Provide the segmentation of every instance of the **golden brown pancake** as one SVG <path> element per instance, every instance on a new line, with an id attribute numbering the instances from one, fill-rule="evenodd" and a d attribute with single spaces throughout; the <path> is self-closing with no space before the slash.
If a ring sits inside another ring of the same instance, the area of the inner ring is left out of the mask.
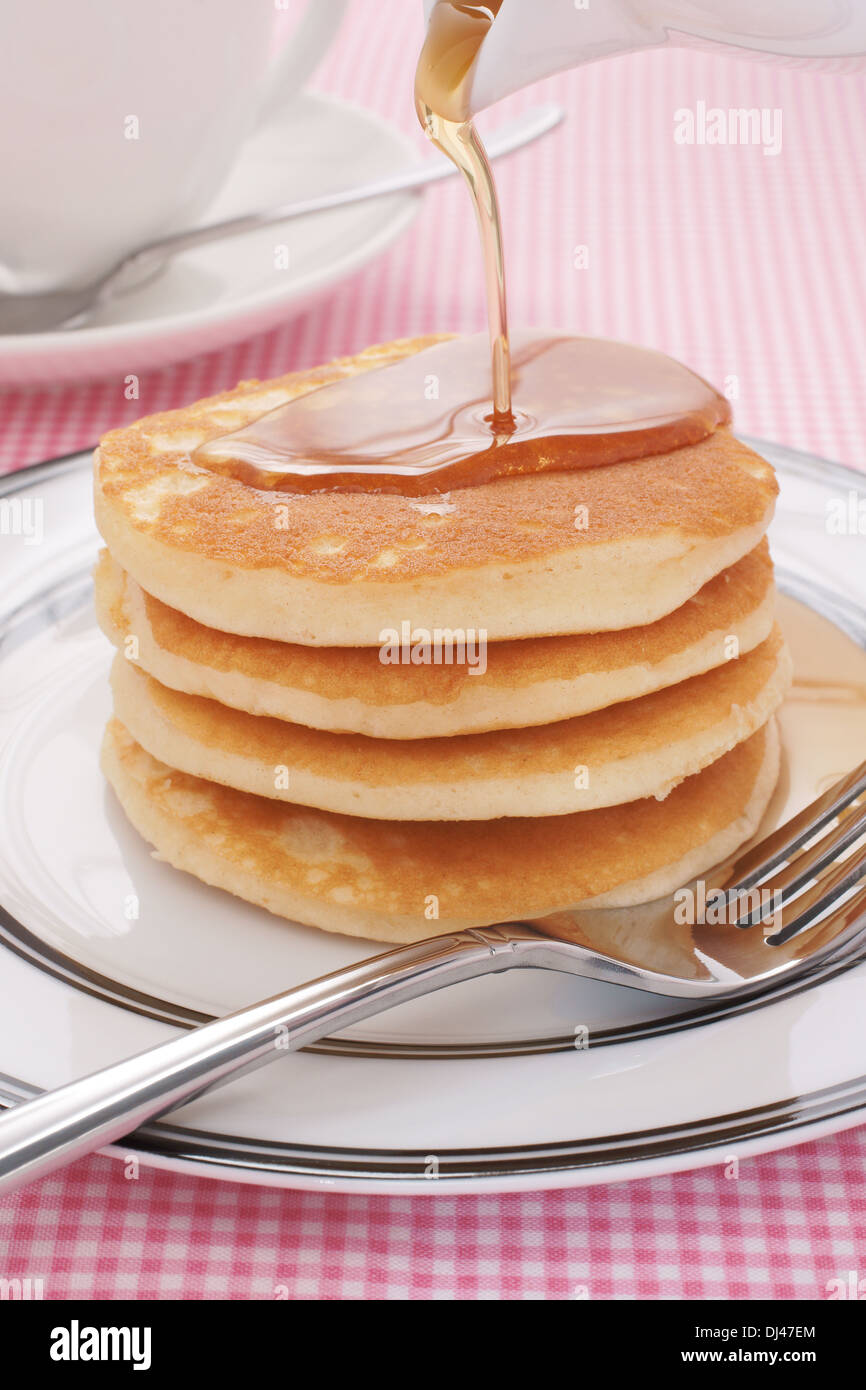
<path id="1" fill-rule="evenodd" d="M 169 688 L 214 699 L 238 709 L 334 732 L 358 733 L 375 738 L 416 739 L 552 723 L 642 695 L 692 677 L 760 644 L 772 629 L 774 606 L 773 571 L 765 539 L 754 551 L 709 582 L 680 608 L 650 626 L 603 633 L 491 643 L 486 648 L 485 670 L 466 664 L 383 664 L 376 648 L 319 648 L 227 634 L 202 625 L 149 595 L 103 551 L 95 575 L 96 612 L 104 632 L 118 647 L 135 637 L 139 666 Z"/>
<path id="2" fill-rule="evenodd" d="M 395 820 L 484 820 L 507 816 L 555 816 L 650 796 L 663 797 L 684 778 L 708 765 L 765 724 L 779 705 L 791 680 L 791 661 L 778 628 L 754 651 L 704 674 L 633 701 L 546 726 L 425 740 L 399 741 L 329 733 L 225 707 L 217 702 L 167 689 L 118 652 L 111 672 L 116 713 L 135 739 L 153 756 L 187 773 L 259 795 L 357 816 Z"/>
<path id="3" fill-rule="evenodd" d="M 615 807 L 542 820 L 519 818 L 489 823 L 393 823 L 342 816 L 260 798 L 180 773 L 150 757 L 115 719 L 107 728 L 101 764 L 132 824 L 170 864 L 282 916 L 332 931 L 390 941 L 411 941 L 461 928 L 518 918 L 536 918 L 601 897 L 607 905 L 632 904 L 673 890 L 731 853 L 755 832 L 778 776 L 779 748 L 773 722 L 700 773 L 683 781 L 663 802 L 650 798 Z"/>
<path id="4" fill-rule="evenodd" d="M 288 493 L 256 489 L 194 463 L 191 454 L 199 444 L 242 426 L 288 400 L 348 375 L 385 365 L 438 341 L 430 338 L 390 343 L 311 371 L 265 383 L 251 382 L 181 410 L 154 415 L 105 436 L 95 456 L 96 521 L 115 559 L 147 592 L 206 626 L 237 634 L 318 646 L 379 646 L 383 628 L 480 629 L 492 640 L 629 628 L 654 622 L 683 604 L 707 582 L 756 547 L 770 522 L 777 488 L 771 467 L 723 428 L 696 445 L 645 459 L 583 471 L 516 477 L 420 499 L 370 493 Z"/>

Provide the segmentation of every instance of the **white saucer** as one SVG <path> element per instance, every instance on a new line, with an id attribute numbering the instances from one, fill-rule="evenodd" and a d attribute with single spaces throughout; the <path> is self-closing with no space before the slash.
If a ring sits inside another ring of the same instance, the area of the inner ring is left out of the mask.
<path id="1" fill-rule="evenodd" d="M 138 372 L 219 347 L 285 322 L 378 255 L 409 225 L 421 204 L 418 193 L 404 193 L 310 216 L 189 251 L 173 259 L 155 280 L 106 306 L 87 327 L 74 331 L 0 336 L 0 384 L 51 383 L 110 374 Z M 332 97 L 303 93 L 291 111 L 249 139 L 228 182 L 200 220 L 208 222 L 363 183 L 419 162 L 413 142 L 371 112 Z M 288 268 L 275 269 L 275 246 L 288 246 Z"/>

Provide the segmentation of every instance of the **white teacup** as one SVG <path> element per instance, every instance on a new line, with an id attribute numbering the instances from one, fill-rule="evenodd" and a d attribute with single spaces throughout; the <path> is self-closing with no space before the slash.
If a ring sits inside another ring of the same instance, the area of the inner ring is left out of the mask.
<path id="1" fill-rule="evenodd" d="M 3 64 L 0 103 L 0 290 L 32 291 L 93 280 L 126 253 L 160 235 L 189 226 L 220 187 L 246 137 L 263 120 L 291 102 L 324 53 L 339 24 L 347 0 L 308 0 L 305 12 L 281 53 L 274 59 L 275 27 L 287 0 L 38 0 L 0 0 Z"/>

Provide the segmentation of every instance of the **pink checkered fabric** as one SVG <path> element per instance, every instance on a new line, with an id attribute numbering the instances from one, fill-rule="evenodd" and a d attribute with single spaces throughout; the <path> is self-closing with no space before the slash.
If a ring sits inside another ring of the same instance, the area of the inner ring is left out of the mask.
<path id="1" fill-rule="evenodd" d="M 863 1269 L 866 1246 L 866 1129 L 862 1129 L 741 1163 L 739 1179 L 727 1180 L 722 1168 L 568 1192 L 491 1196 L 394 1198 L 276 1191 L 142 1170 L 138 1181 L 126 1181 L 121 1163 L 93 1157 L 0 1202 L 0 1267 L 6 1277 L 43 1278 L 44 1298 L 310 1298 L 314 1299 L 549 1298 L 821 1299 L 829 1281 Z"/>
<path id="2" fill-rule="evenodd" d="M 738 428 L 859 466 L 866 422 L 862 376 L 866 353 L 866 185 L 861 175 L 866 119 L 866 81 L 675 50 L 620 59 L 548 81 L 502 105 L 503 116 L 549 98 L 567 106 L 568 124 L 542 144 L 501 166 L 512 321 L 627 339 L 663 348 L 734 392 Z M 743 1163 L 737 1182 L 716 1169 L 570 1193 L 410 1199 L 276 1192 L 143 1171 L 138 1182 L 125 1181 L 121 1166 L 96 1157 L 0 1203 L 0 1274 L 44 1277 L 46 1297 L 273 1297 L 280 1286 L 297 1298 L 570 1297 L 584 1284 L 591 1297 L 823 1297 L 827 1280 L 866 1266 L 866 1132 L 862 1129 Z M 326 302 L 271 333 L 142 377 L 139 402 L 123 400 L 123 363 L 115 379 L 66 387 L 0 392 L 0 469 L 84 447 L 107 428 L 230 386 L 241 377 L 275 375 L 378 340 L 437 329 L 480 330 L 484 315 L 474 227 L 464 191 L 455 184 L 427 194 L 432 217 Z M 410 79 L 421 33 L 421 0 L 377 0 L 375 23 L 364 0 L 355 0 L 338 42 L 317 78 L 317 86 L 375 109 L 408 132 L 414 129 Z M 677 145 L 673 112 L 698 104 L 782 110 L 782 149 L 769 156 L 758 146 Z"/>

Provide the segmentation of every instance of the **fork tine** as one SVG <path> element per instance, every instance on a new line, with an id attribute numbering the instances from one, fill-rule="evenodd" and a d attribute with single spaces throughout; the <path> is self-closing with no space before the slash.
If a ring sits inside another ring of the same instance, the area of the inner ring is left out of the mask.
<path id="1" fill-rule="evenodd" d="M 772 870 L 791 860 L 808 841 L 866 791 L 866 761 L 843 780 L 837 783 L 779 828 L 736 859 L 729 861 L 726 874 L 727 881 L 744 890 L 757 886 Z"/>
<path id="2" fill-rule="evenodd" d="M 772 894 L 774 899 L 751 911 L 744 903 L 742 913 L 738 899 L 735 914 L 730 919 L 733 924 L 744 927 L 755 925 L 789 903 L 811 880 L 816 879 L 827 866 L 839 858 L 866 833 L 866 802 L 857 800 L 841 811 L 835 824 L 828 833 L 793 857 L 769 878 L 761 878 L 760 894 Z"/>
<path id="3" fill-rule="evenodd" d="M 766 938 L 768 944 L 779 946 L 815 923 L 824 911 L 835 903 L 849 890 L 866 877 L 866 855 L 857 855 L 841 862 L 819 877 L 817 881 L 794 899 L 793 905 L 796 913 L 793 921 Z"/>
<path id="4" fill-rule="evenodd" d="M 856 953 L 862 951 L 862 930 L 866 916 L 866 882 L 840 906 L 824 917 L 805 934 L 803 960 L 825 960 L 830 957 L 837 961 L 843 961 L 847 952 L 843 949 L 830 949 L 837 940 L 841 948 L 846 945 Z M 786 944 L 769 937 L 768 941 L 774 946 Z M 788 950 L 796 946 L 799 939 L 795 934 L 792 942 Z M 858 927 L 852 934 L 851 927 Z"/>

